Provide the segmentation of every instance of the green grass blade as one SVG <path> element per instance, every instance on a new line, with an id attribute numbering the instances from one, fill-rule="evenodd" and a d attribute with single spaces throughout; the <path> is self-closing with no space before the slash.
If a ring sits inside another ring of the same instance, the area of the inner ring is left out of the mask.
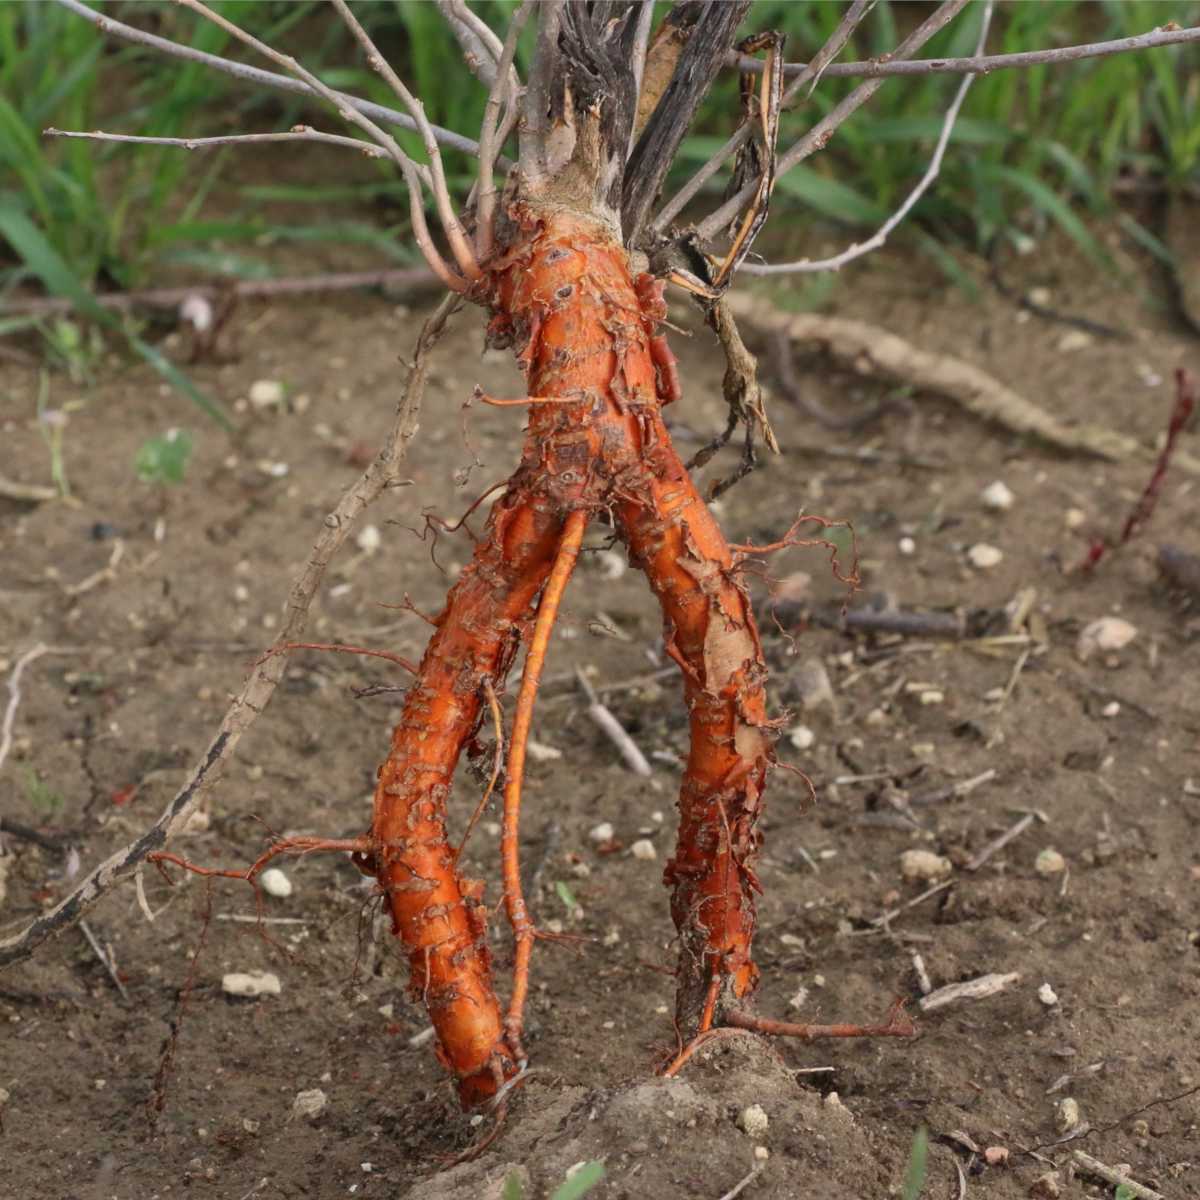
<path id="1" fill-rule="evenodd" d="M 129 335 L 129 341 L 132 348 L 174 388 L 186 397 L 227 432 L 233 433 L 235 427 L 230 417 L 220 405 L 200 391 L 190 378 L 172 363 L 159 351 L 136 335 Z"/>
<path id="2" fill-rule="evenodd" d="M 928 1139 L 926 1129 L 922 1127 L 916 1131 L 902 1189 L 902 1200 L 919 1200 L 925 1182 Z"/>
<path id="3" fill-rule="evenodd" d="M 605 1168 L 600 1161 L 592 1160 L 582 1166 L 552 1193 L 551 1200 L 579 1200 L 601 1182 L 605 1176 Z"/>

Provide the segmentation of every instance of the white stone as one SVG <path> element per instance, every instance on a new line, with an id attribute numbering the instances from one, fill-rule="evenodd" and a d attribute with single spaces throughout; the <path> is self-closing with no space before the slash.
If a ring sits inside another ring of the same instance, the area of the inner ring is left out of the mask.
<path id="1" fill-rule="evenodd" d="M 811 748 L 815 741 L 815 734 L 811 728 L 802 725 L 793 728 L 788 735 L 789 741 L 794 748 L 802 751 Z"/>
<path id="2" fill-rule="evenodd" d="M 1064 514 L 1064 523 L 1068 529 L 1075 530 L 1080 528 L 1087 522 L 1087 514 L 1081 509 L 1073 507 L 1067 509 Z"/>
<path id="3" fill-rule="evenodd" d="M 589 840 L 598 843 L 607 843 L 612 841 L 615 835 L 614 826 L 609 822 L 601 822 L 590 829 L 588 833 Z"/>
<path id="4" fill-rule="evenodd" d="M 1073 1097 L 1063 1097 L 1055 1106 L 1055 1123 L 1059 1132 L 1064 1134 L 1076 1128 L 1080 1123 L 1081 1114 L 1078 1102 Z"/>
<path id="5" fill-rule="evenodd" d="M 905 556 L 912 556 L 916 550 L 916 544 L 914 539 L 909 536 L 904 536 L 899 539 L 897 546 L 899 553 Z"/>
<path id="6" fill-rule="evenodd" d="M 1088 347 L 1093 344 L 1094 338 L 1088 333 L 1082 330 L 1071 330 L 1063 335 L 1056 348 L 1063 353 L 1071 353 Z"/>
<path id="7" fill-rule="evenodd" d="M 382 546 L 382 534 L 378 527 L 373 524 L 369 524 L 362 529 L 356 539 L 356 544 L 361 551 L 367 554 L 374 554 Z"/>
<path id="8" fill-rule="evenodd" d="M 944 703 L 945 695 L 943 691 L 936 689 L 927 689 L 920 692 L 919 699 L 920 704 L 925 706 L 934 705 L 939 705 Z"/>
<path id="9" fill-rule="evenodd" d="M 980 499 L 984 507 L 996 511 L 1006 511 L 1012 507 L 1015 497 L 1010 488 L 1001 480 L 996 480 L 983 489 L 980 494 Z"/>
<path id="10" fill-rule="evenodd" d="M 1044 982 L 1039 988 L 1037 993 L 1039 1001 L 1047 1007 L 1055 1007 L 1058 1003 L 1058 996 L 1048 982 Z"/>
<path id="11" fill-rule="evenodd" d="M 1118 701 L 1111 701 L 1102 708 L 1102 716 L 1106 718 L 1114 718 L 1120 714 L 1121 706 Z"/>
<path id="12" fill-rule="evenodd" d="M 754 1156 L 757 1161 L 764 1162 L 770 1159 L 770 1150 L 765 1146 L 761 1145 L 757 1145 L 754 1150 Z"/>
<path id="13" fill-rule="evenodd" d="M 277 868 L 269 868 L 262 873 L 260 880 L 263 890 L 273 897 L 285 898 L 291 895 L 294 889 L 292 882 L 282 870 Z"/>
<path id="14" fill-rule="evenodd" d="M 977 569 L 989 569 L 999 564 L 1003 558 L 1003 552 L 996 547 L 986 543 L 977 543 L 969 548 L 967 552 L 968 561 Z"/>
<path id="15" fill-rule="evenodd" d="M 631 844 L 630 851 L 633 857 L 643 860 L 653 860 L 657 858 L 657 852 L 653 842 L 647 839 L 640 839 Z"/>
<path id="16" fill-rule="evenodd" d="M 1066 861 L 1062 854 L 1052 847 L 1048 847 L 1039 852 L 1035 861 L 1035 871 L 1044 876 L 1048 876 L 1062 873 L 1066 868 Z"/>
<path id="17" fill-rule="evenodd" d="M 285 388 L 283 383 L 277 380 L 264 380 L 256 380 L 249 389 L 249 400 L 254 407 L 262 409 L 281 405 L 285 397 Z"/>
<path id="18" fill-rule="evenodd" d="M 627 562 L 625 556 L 613 550 L 602 550 L 596 555 L 595 560 L 597 567 L 602 578 L 609 581 L 619 580 L 627 571 Z"/>
<path id="19" fill-rule="evenodd" d="M 1098 619 L 1085 626 L 1077 639 L 1076 652 L 1080 660 L 1085 662 L 1097 652 L 1119 651 L 1135 639 L 1139 633 L 1137 627 L 1123 618 L 1112 616 L 1107 616 Z"/>
<path id="20" fill-rule="evenodd" d="M 281 984 L 278 976 L 271 972 L 259 971 L 225 973 L 222 979 L 222 988 L 225 993 L 232 995 L 253 997 L 265 994 L 277 995 L 281 993 Z"/>
<path id="21" fill-rule="evenodd" d="M 562 751 L 549 745 L 530 739 L 527 743 L 527 751 L 530 758 L 537 762 L 552 761 L 562 759 L 563 755 Z"/>
<path id="22" fill-rule="evenodd" d="M 952 870 L 952 864 L 949 859 L 927 850 L 917 849 L 910 849 L 901 854 L 900 867 L 902 876 L 905 880 L 926 882 L 940 879 L 950 874 Z"/>
<path id="23" fill-rule="evenodd" d="M 328 1104 L 327 1094 L 320 1088 L 300 1091 L 294 1098 L 291 1111 L 292 1118 L 303 1118 L 312 1119 L 320 1115 Z"/>
<path id="24" fill-rule="evenodd" d="M 760 1138 L 766 1135 L 769 1128 L 769 1118 L 765 1110 L 759 1104 L 753 1104 L 742 1109 L 737 1118 L 737 1126 L 751 1138 Z"/>

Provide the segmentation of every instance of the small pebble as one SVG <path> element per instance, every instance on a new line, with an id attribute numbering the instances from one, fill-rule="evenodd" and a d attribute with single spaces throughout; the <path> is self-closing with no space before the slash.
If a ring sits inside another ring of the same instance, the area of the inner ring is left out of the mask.
<path id="1" fill-rule="evenodd" d="M 627 569 L 627 562 L 625 556 L 612 550 L 601 550 L 595 557 L 595 562 L 602 578 L 609 581 L 619 580 L 625 573 Z"/>
<path id="2" fill-rule="evenodd" d="M 536 762 L 552 761 L 562 759 L 564 753 L 556 748 L 530 739 L 527 743 L 527 753 Z"/>
<path id="3" fill-rule="evenodd" d="M 1073 1097 L 1064 1097 L 1058 1101 L 1055 1107 L 1055 1125 L 1059 1132 L 1064 1134 L 1078 1127 L 1081 1115 L 1078 1102 Z"/>
<path id="4" fill-rule="evenodd" d="M 1114 718 L 1119 715 L 1121 708 L 1120 702 L 1115 701 L 1111 701 L 1102 708 L 1102 715 L 1106 718 Z"/>
<path id="5" fill-rule="evenodd" d="M 1062 854 L 1050 846 L 1039 852 L 1035 861 L 1035 871 L 1044 876 L 1048 876 L 1062 873 L 1066 868 L 1066 861 Z"/>
<path id="6" fill-rule="evenodd" d="M 770 1159 L 770 1150 L 765 1146 L 761 1145 L 757 1145 L 754 1150 L 755 1161 L 764 1162 Z"/>
<path id="7" fill-rule="evenodd" d="M 373 524 L 369 524 L 362 529 L 356 539 L 356 544 L 362 552 L 369 555 L 375 553 L 382 545 L 382 534 L 378 527 Z"/>
<path id="8" fill-rule="evenodd" d="M 1029 1196 L 1038 1200 L 1057 1200 L 1061 1195 L 1061 1179 L 1058 1171 L 1049 1171 L 1034 1180 L 1029 1189 Z"/>
<path id="9" fill-rule="evenodd" d="M 320 1115 L 327 1105 L 328 1099 L 325 1093 L 321 1088 L 300 1091 L 294 1098 L 291 1111 L 292 1118 L 302 1118 L 313 1119 Z"/>
<path id="10" fill-rule="evenodd" d="M 1072 353 L 1090 346 L 1095 342 L 1093 336 L 1082 330 L 1071 330 L 1064 334 L 1058 343 L 1057 348 L 1061 353 Z"/>
<path id="11" fill-rule="evenodd" d="M 742 1109 L 737 1118 L 737 1125 L 745 1133 L 752 1138 L 762 1138 L 767 1132 L 770 1124 L 768 1115 L 760 1105 L 754 1104 Z"/>
<path id="12" fill-rule="evenodd" d="M 249 401 L 256 408 L 263 409 L 280 405 L 285 397 L 285 388 L 282 382 L 275 380 L 256 380 L 249 389 Z"/>
<path id="13" fill-rule="evenodd" d="M 643 860 L 653 860 L 657 858 L 657 852 L 653 843 L 647 839 L 639 839 L 632 844 L 630 848 L 630 852 L 633 857 Z"/>
<path id="14" fill-rule="evenodd" d="M 968 548 L 967 557 L 972 566 L 978 569 L 989 569 L 999 564 L 1003 558 L 1003 552 L 996 547 L 986 543 L 978 543 Z"/>
<path id="15" fill-rule="evenodd" d="M 793 673 L 793 682 L 803 708 L 809 710 L 824 707 L 834 708 L 835 700 L 832 684 L 824 662 L 817 657 L 809 657 Z"/>
<path id="16" fill-rule="evenodd" d="M 928 689 L 921 692 L 919 696 L 919 700 L 920 704 L 925 706 L 934 705 L 939 705 L 944 703 L 945 697 L 944 692 L 936 689 Z"/>
<path id="17" fill-rule="evenodd" d="M 281 993 L 281 983 L 277 974 L 261 971 L 226 973 L 222 979 L 222 991 L 231 995 L 252 997 L 266 994 L 277 995 Z"/>
<path id="18" fill-rule="evenodd" d="M 262 873 L 260 880 L 263 890 L 273 897 L 285 898 L 291 895 L 294 889 L 291 880 L 280 868 L 269 868 Z"/>
<path id="19" fill-rule="evenodd" d="M 1138 636 L 1138 627 L 1120 617 L 1108 616 L 1096 620 L 1086 625 L 1079 635 L 1076 647 L 1076 652 L 1079 660 L 1085 662 L 1098 652 L 1120 651 Z"/>
<path id="20" fill-rule="evenodd" d="M 916 544 L 913 538 L 905 535 L 898 540 L 897 547 L 900 554 L 906 556 L 912 556 L 916 550 Z"/>
<path id="21" fill-rule="evenodd" d="M 1010 1156 L 1010 1152 L 1008 1147 L 998 1146 L 988 1146 L 983 1152 L 985 1160 L 989 1166 L 994 1166 L 1007 1164 Z"/>
<path id="22" fill-rule="evenodd" d="M 609 822 L 603 822 L 594 826 L 589 830 L 588 835 L 589 840 L 598 843 L 604 843 L 611 842 L 615 835 L 614 826 Z"/>
<path id="23" fill-rule="evenodd" d="M 811 748 L 815 741 L 815 735 L 812 729 L 806 726 L 797 726 L 790 731 L 788 735 L 789 741 L 794 748 L 802 751 Z"/>
<path id="24" fill-rule="evenodd" d="M 925 882 L 937 880 L 949 875 L 952 870 L 952 864 L 949 859 L 927 850 L 911 849 L 901 854 L 900 867 L 902 877 L 908 881 L 920 881 Z"/>
<path id="25" fill-rule="evenodd" d="M 994 511 L 1006 511 L 1012 507 L 1015 497 L 1012 491 L 1003 481 L 997 480 L 987 486 L 979 495 L 983 506 Z"/>
<path id="26" fill-rule="evenodd" d="M 1080 528 L 1087 522 L 1087 516 L 1085 512 L 1078 508 L 1073 507 L 1067 509 L 1064 515 L 1064 523 L 1068 529 L 1075 530 Z"/>
<path id="27" fill-rule="evenodd" d="M 1039 1001 L 1048 1008 L 1058 1005 L 1058 996 L 1048 982 L 1044 982 L 1039 988 L 1037 993 Z"/>

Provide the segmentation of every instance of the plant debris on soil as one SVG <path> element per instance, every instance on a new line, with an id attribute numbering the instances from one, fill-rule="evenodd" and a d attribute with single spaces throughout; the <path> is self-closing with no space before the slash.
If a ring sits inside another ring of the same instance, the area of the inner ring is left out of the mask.
<path id="1" fill-rule="evenodd" d="M 533 1064 L 497 1137 L 476 1159 L 446 1166 L 490 1130 L 460 1113 L 372 885 L 346 856 L 278 860 L 261 909 L 247 885 L 148 872 L 0 979 L 0 1147 L 12 1196 L 497 1197 L 515 1171 L 525 1196 L 547 1196 L 580 1161 L 602 1160 L 606 1174 L 590 1196 L 720 1198 L 744 1183 L 742 1196 L 898 1197 L 917 1129 L 930 1135 L 925 1196 L 1112 1195 L 1089 1157 L 1168 1197 L 1200 1196 L 1200 609 L 1193 589 L 1159 572 L 1200 552 L 1190 474 L 1167 474 L 1152 522 L 1090 573 L 1070 572 L 1092 537 L 1114 534 L 1144 487 L 1170 411 L 1174 368 L 1196 362 L 1195 342 L 1133 301 L 1120 283 L 1048 253 L 1026 268 L 1062 305 L 1133 331 L 1132 342 L 1067 342 L 1061 330 L 995 295 L 973 305 L 890 251 L 852 274 L 840 312 L 970 362 L 1069 424 L 1102 424 L 1141 442 L 1147 454 L 1121 463 L 1069 456 L 987 425 L 938 398 L 859 375 L 806 346 L 796 377 L 825 411 L 879 412 L 864 428 L 831 430 L 791 403 L 772 384 L 765 338 L 748 325 L 783 450 L 715 503 L 732 542 L 772 542 L 801 510 L 854 521 L 864 586 L 847 611 L 953 618 L 921 622 L 847 619 L 826 550 L 792 549 L 753 585 L 772 673 L 771 716 L 789 715 L 778 751 L 811 780 L 777 769 L 767 792 L 758 1012 L 804 1022 L 879 1021 L 897 996 L 918 1021 L 915 1039 L 807 1044 L 734 1033 L 697 1052 L 676 1079 L 654 1071 L 675 1053 L 673 949 L 662 865 L 670 857 L 687 716 L 656 603 L 595 528 L 564 601 L 530 743 L 522 861 L 540 925 L 577 937 L 542 945 L 534 961 L 526 1037 Z M 0 673 L 39 641 L 54 649 L 23 672 L 11 750 L 1 778 L 0 936 L 13 932 L 72 888 L 72 880 L 156 818 L 281 620 L 280 604 L 323 516 L 384 436 L 421 315 L 396 302 L 358 295 L 288 303 L 245 303 L 236 357 L 194 369 L 198 382 L 239 415 L 233 443 L 203 425 L 142 368 L 103 369 L 87 393 L 55 380 L 54 406 L 71 414 L 62 439 L 72 501 L 0 500 Z M 482 320 L 461 314 L 435 353 L 408 486 L 388 491 L 331 569 L 310 618 L 313 639 L 420 657 L 432 612 L 472 549 L 466 533 L 421 540 L 425 511 L 452 520 L 512 469 L 522 417 L 517 411 L 461 407 L 476 386 L 520 394 L 508 356 L 482 350 Z M 234 868 L 253 861 L 272 835 L 353 838 L 368 824 L 376 764 L 383 760 L 405 676 L 382 659 L 296 650 L 270 708 L 247 735 L 203 816 L 174 847 L 193 861 Z M 684 398 L 668 412 L 685 455 L 724 425 L 721 355 L 698 320 L 691 338 L 676 337 Z M 25 484 L 47 484 L 49 463 L 35 423 L 36 372 L 9 367 L 0 474 Z M 174 487 L 139 482 L 136 452 L 172 425 L 188 424 L 195 440 L 184 482 Z M 493 761 L 489 722 L 479 756 L 461 770 L 450 816 L 462 830 Z M 499 824 L 487 811 L 465 855 L 497 903 Z M 592 716 L 578 670 L 653 771 L 635 774 Z M 705 480 L 728 475 L 739 449 L 719 455 Z M 501 922 L 492 937 L 502 966 L 511 952 Z M 1179 446 L 1200 453 L 1194 424 Z"/>

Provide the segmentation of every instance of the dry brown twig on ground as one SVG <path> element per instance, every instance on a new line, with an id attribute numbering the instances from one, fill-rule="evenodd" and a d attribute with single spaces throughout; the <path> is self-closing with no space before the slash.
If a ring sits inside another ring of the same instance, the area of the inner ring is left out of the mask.
<path id="1" fill-rule="evenodd" d="M 761 85 L 743 87 L 744 120 L 726 146 L 655 216 L 666 173 L 701 101 L 730 56 L 750 0 L 675 3 L 654 34 L 650 3 L 525 2 L 500 40 L 462 0 L 445 0 L 437 7 L 489 95 L 479 142 L 431 125 L 420 101 L 384 60 L 347 0 L 331 0 L 337 15 L 404 107 L 400 113 L 331 90 L 294 58 L 256 39 L 198 0 L 178 1 L 287 72 L 285 77 L 174 45 L 70 0 L 57 0 L 108 33 L 269 86 L 317 96 L 370 140 L 303 129 L 248 137 L 270 141 L 331 141 L 391 160 L 407 184 L 414 241 L 430 269 L 451 293 L 421 334 L 403 403 L 385 449 L 329 516 L 289 600 L 286 621 L 272 650 L 258 661 L 195 771 L 149 831 L 92 871 L 75 893 L 0 945 L 0 966 L 26 956 L 151 860 L 206 875 L 250 880 L 277 853 L 347 852 L 377 882 L 409 961 L 412 992 L 425 1003 L 442 1063 L 454 1074 L 462 1104 L 503 1103 L 528 1074 L 523 1019 L 538 931 L 522 894 L 519 833 L 525 753 L 551 632 L 589 522 L 604 514 L 663 607 L 665 652 L 680 667 L 692 740 L 681 789 L 679 839 L 666 870 L 680 949 L 676 978 L 676 1072 L 698 1047 L 727 1036 L 890 1037 L 914 1033 L 898 1002 L 879 1025 L 782 1023 L 752 1013 L 759 824 L 777 724 L 767 718 L 766 666 L 745 583 L 749 557 L 798 544 L 803 517 L 768 547 L 728 543 L 672 444 L 661 409 L 683 397 L 678 368 L 663 331 L 668 279 L 696 297 L 727 355 L 726 393 L 735 419 L 747 425 L 746 464 L 752 462 L 754 429 L 772 443 L 751 356 L 733 321 L 740 314 L 799 338 L 801 319 L 765 312 L 726 291 L 764 222 L 777 176 L 821 148 L 893 71 L 861 63 L 865 81 L 785 153 L 776 148 L 781 107 L 828 73 L 870 4 L 855 0 L 829 42 L 785 89 L 782 36 L 762 33 L 739 45 L 763 56 Z M 275 842 L 246 870 L 199 866 L 164 849 L 198 807 L 239 740 L 270 699 L 326 567 L 360 512 L 390 484 L 415 430 L 430 349 L 461 296 L 488 308 L 490 344 L 515 348 L 529 395 L 499 404 L 527 412 L 525 448 L 440 616 L 415 674 L 378 779 L 371 830 L 357 839 L 293 838 Z M 489 714 L 497 735 L 493 770 L 472 825 L 503 776 L 503 898 L 515 953 L 509 1001 L 502 1006 L 493 977 L 483 882 L 466 877 L 448 836 L 446 801 L 460 754 Z M 843 322 L 827 340 L 869 342 L 877 364 L 924 375 L 925 383 L 994 413 L 1064 445 L 1065 431 L 965 364 L 930 357 Z M 690 230 L 672 222 L 725 160 L 753 138 L 753 152 L 740 157 L 734 195 Z M 823 265 L 837 266 L 885 239 L 936 176 L 969 79 L 950 106 L 926 176 L 872 241 Z M 913 61 L 921 46 L 968 8 L 968 0 L 945 0 L 887 59 L 921 73 L 937 66 Z M 442 163 L 442 145 L 478 155 L 479 173 L 459 212 Z M 499 700 L 521 645 L 528 648 L 507 745 Z M 512 63 L 523 23 L 536 14 L 535 51 L 524 89 Z M 419 132 L 428 163 L 414 162 L 384 126 L 399 125 Z M 500 154 L 515 129 L 521 162 L 500 199 L 493 176 L 510 164 Z M 1112 456 L 1131 451 L 1128 442 L 1096 431 L 1075 445 Z M 720 259 L 706 257 L 706 239 L 733 229 L 732 247 Z M 981 16 L 980 51 L 992 3 L 982 0 L 968 10 Z M 612 727 L 605 726 L 637 771 L 644 767 Z M 960 70 L 985 70 L 978 56 Z"/>

